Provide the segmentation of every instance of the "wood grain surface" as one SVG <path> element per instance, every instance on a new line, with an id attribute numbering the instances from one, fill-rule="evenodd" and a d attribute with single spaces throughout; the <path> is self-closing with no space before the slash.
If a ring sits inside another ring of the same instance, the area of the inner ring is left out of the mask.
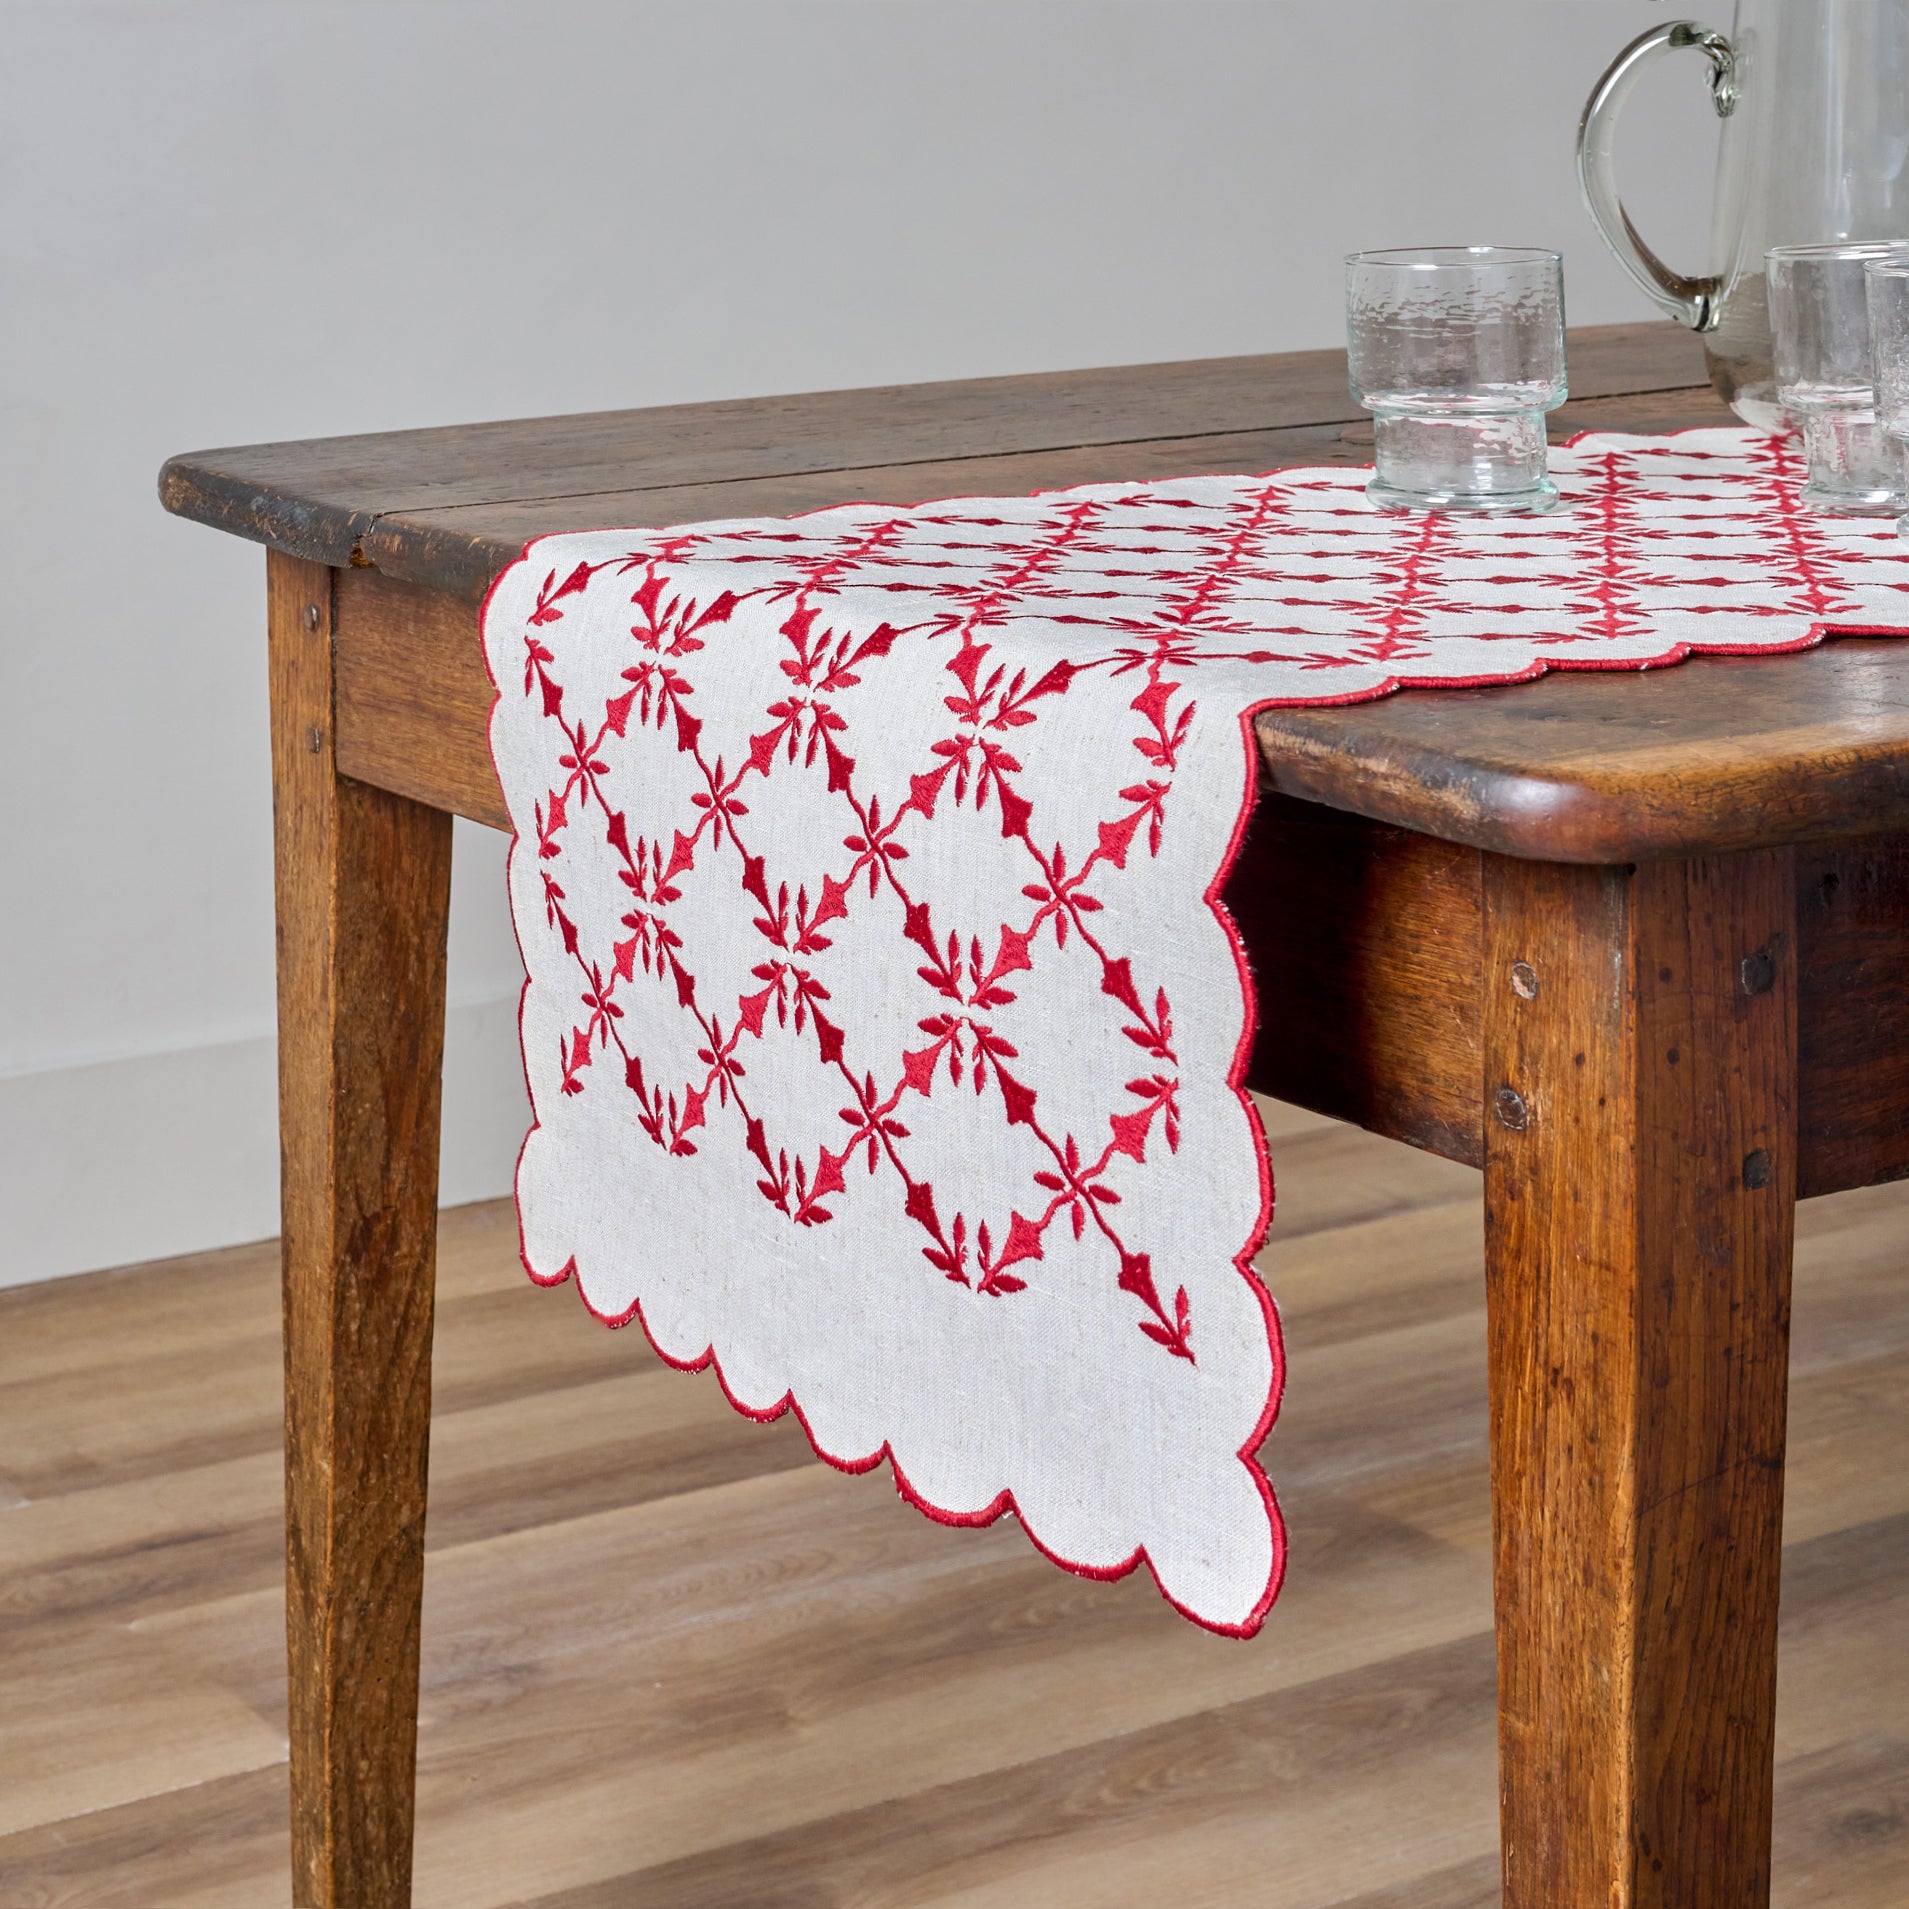
<path id="1" fill-rule="evenodd" d="M 1291 794 L 1510 855 L 1589 864 L 1718 852 L 1773 842 L 1794 843 L 1909 828 L 1909 640 L 1838 638 L 1802 655 L 1692 659 L 1658 672 L 1587 671 L 1482 691 L 1413 691 L 1351 708 L 1269 710 L 1256 722 L 1272 785 Z"/>
<path id="2" fill-rule="evenodd" d="M 376 570 L 333 570 L 337 621 L 336 656 L 337 750 L 340 773 L 508 832 L 510 823 L 488 750 L 488 725 L 495 694 L 485 667 L 476 606 L 465 599 L 386 577 Z"/>
<path id="3" fill-rule="evenodd" d="M 168 461 L 160 476 L 160 500 L 172 511 L 328 565 L 345 567 L 384 517 L 534 499 L 571 499 L 681 485 L 1329 424 L 1360 417 L 1347 389 L 1344 352 L 1316 351 L 802 394 L 333 438 L 183 454 Z M 1702 385 L 1702 354 L 1692 335 L 1669 323 L 1579 329 L 1570 340 L 1570 378 L 1580 398 Z M 444 586 L 448 579 L 399 564 L 393 572 Z M 379 567 L 393 568 L 399 545 L 387 538 Z M 624 519 L 573 517 L 568 526 Z"/>
<path id="4" fill-rule="evenodd" d="M 854 501 L 909 506 L 951 496 L 1020 494 L 1093 482 L 1151 480 L 1215 473 L 1252 474 L 1301 466 L 1361 464 L 1371 461 L 1370 427 L 1339 423 L 1336 410 L 1327 421 L 1028 450 L 993 450 L 974 454 L 668 483 L 387 512 L 366 528 L 354 547 L 353 562 L 453 593 L 480 597 L 496 573 L 534 536 L 581 527 L 661 527 L 722 517 L 795 515 Z M 1730 423 L 1735 420 L 1707 390 L 1581 400 L 1552 415 L 1557 439 L 1592 428 L 1671 430 L 1699 422 Z M 1287 360 L 1266 360 L 1269 377 L 1283 383 Z"/>
<path id="5" fill-rule="evenodd" d="M 1482 1066 L 1484 938 L 1480 853 L 1270 792 L 1262 797 L 1224 897 L 1245 939 L 1263 1013 L 1248 1078 L 1260 1090 L 1469 1164 L 1482 1166 L 1491 1104 Z M 1799 852 L 1797 1181 L 1803 1198 L 1909 1176 L 1909 837 L 1868 838 Z"/>
<path id="6" fill-rule="evenodd" d="M 268 574 L 279 982 L 279 1089 L 282 1158 L 287 1580 L 294 1896 L 297 1909 L 403 1909 L 408 1900 L 424 1519 L 451 816 L 337 774 L 333 751 L 331 570 L 272 552 Z"/>
<path id="7" fill-rule="evenodd" d="M 1478 851 L 1269 793 L 1262 796 L 1223 898 L 1247 946 L 1261 1013 L 1247 1078 L 1255 1088 L 1472 1166 L 1483 1165 L 1480 966 L 1483 944 L 1482 870 Z"/>
<path id="8" fill-rule="evenodd" d="M 1792 851 L 1772 850 L 1616 872 L 1485 858 L 1484 1077 L 1488 1100 L 1486 1175 L 1505 1909 L 1758 1909 L 1768 1901 L 1780 1542 L 1796 1154 L 1796 910 Z"/>
<path id="9" fill-rule="evenodd" d="M 1799 1191 L 1803 1197 L 1909 1175 L 1909 834 L 1806 849 L 1798 854 L 1799 1021 Z"/>
<path id="10" fill-rule="evenodd" d="M 815 1463 L 795 1425 L 752 1426 L 725 1406 L 711 1378 L 668 1372 L 633 1333 L 598 1329 L 568 1294 L 527 1284 L 506 1204 L 446 1213 L 439 1255 L 416 1898 L 419 1909 L 1098 1909 L 1498 1909 L 1483 1253 L 1478 1176 L 1424 1154 L 1273 1109 L 1279 1212 L 1265 1264 L 1292 1351 L 1293 1384 L 1266 1453 L 1294 1534 L 1292 1576 L 1264 1634 L 1248 1646 L 1196 1634 L 1143 1582 L 1083 1585 L 1036 1558 L 1012 1526 L 958 1533 L 929 1525 L 874 1478 L 844 1478 Z M 3 1909 L 284 1909 L 288 1902 L 278 1251 L 272 1243 L 0 1293 L 0 1894 Z M 1891 1646 L 1909 1631 L 1909 1187 L 1812 1201 L 1799 1211 L 1772 1895 L 1779 1909 L 1899 1909 L 1909 1898 L 1909 1655 Z"/>
<path id="11" fill-rule="evenodd" d="M 475 600 L 531 536 L 594 525 L 656 526 L 730 516 L 791 514 L 853 500 L 899 503 L 1072 484 L 1363 460 L 1370 435 L 1345 396 L 1341 354 L 1307 353 L 657 409 L 249 448 L 172 460 L 160 485 L 168 508 L 299 554 L 440 594 L 440 606 L 413 599 L 414 632 L 368 624 L 369 655 L 341 645 L 342 757 L 360 777 L 496 821 L 481 751 L 482 671 L 449 600 Z M 1585 863 L 1716 852 L 1769 840 L 1804 841 L 1909 829 L 1909 652 L 1892 643 L 1837 641 L 1811 657 L 1699 661 L 1640 680 L 1579 671 L 1486 693 L 1412 693 L 1349 709 L 1268 710 L 1256 725 L 1272 785 L 1310 800 L 1499 852 Z M 1729 420 L 1706 384 L 1690 337 L 1668 324 L 1572 333 L 1573 400 L 1557 427 L 1661 430 Z"/>

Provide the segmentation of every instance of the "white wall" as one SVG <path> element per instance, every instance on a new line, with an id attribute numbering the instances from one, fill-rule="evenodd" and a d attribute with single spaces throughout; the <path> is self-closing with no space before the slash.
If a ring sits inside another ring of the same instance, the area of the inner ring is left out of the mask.
<path id="1" fill-rule="evenodd" d="M 171 0 L 0 0 L 0 470 L 0 800 L 0 1284 L 258 1236 L 275 1231 L 270 870 L 260 552 L 160 514 L 152 478 L 167 453 L 210 445 L 616 405 L 1327 344 L 1339 335 L 1338 256 L 1351 245 L 1480 238 L 1566 247 L 1575 320 L 1645 315 L 1576 207 L 1569 144 L 1581 98 L 1609 55 L 1663 11 L 1635 0 Z M 524 1117 L 511 1045 L 516 963 L 503 911 L 501 840 L 459 825 L 445 1197 L 501 1193 Z M 1664 249 L 1694 257 L 1712 136 L 1694 71 L 1640 101 L 1633 170 Z"/>

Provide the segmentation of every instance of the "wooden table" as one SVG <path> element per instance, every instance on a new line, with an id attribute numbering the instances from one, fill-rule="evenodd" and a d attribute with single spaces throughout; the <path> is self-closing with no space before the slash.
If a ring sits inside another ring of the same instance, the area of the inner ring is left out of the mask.
<path id="1" fill-rule="evenodd" d="M 1278 1016 L 1256 1057 L 1255 1086 L 1483 1169 L 1486 1189 L 1505 1900 L 1514 1909 L 1751 1909 L 1767 1900 L 1792 1209 L 1797 1198 L 1909 1175 L 1909 646 L 1852 638 L 1794 657 L 1697 661 L 1645 678 L 1561 673 L 1530 685 L 1262 715 L 1267 792 L 1229 895 Z M 300 1909 L 384 1909 L 408 1903 L 451 815 L 508 826 L 484 740 L 491 697 L 476 633 L 482 591 L 532 534 L 1122 480 L 1364 459 L 1370 435 L 1346 396 L 1342 356 L 1323 352 L 753 400 L 206 452 L 171 460 L 160 479 L 167 508 L 267 545 L 278 900 L 293 1850 Z M 1662 429 L 1724 420 L 1687 334 L 1646 324 L 1574 333 L 1568 428 Z"/>

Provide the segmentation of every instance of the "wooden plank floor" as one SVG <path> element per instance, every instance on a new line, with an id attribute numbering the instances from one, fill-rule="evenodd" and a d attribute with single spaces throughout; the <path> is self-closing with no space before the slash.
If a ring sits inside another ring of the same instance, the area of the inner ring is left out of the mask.
<path id="1" fill-rule="evenodd" d="M 879 1480 L 842 1478 L 813 1460 L 793 1424 L 757 1428 L 730 1414 L 706 1376 L 683 1377 L 519 1275 L 507 1208 L 467 1207 L 445 1217 L 421 1743 L 419 1909 L 812 1909 L 872 1905 L 1482 1909 L 1496 1900 L 1479 1188 L 1472 1172 L 1289 1110 L 1272 1109 L 1281 1214 L 1268 1264 L 1286 1317 L 1294 1377 L 1268 1456 L 1294 1533 L 1290 1582 L 1261 1640 L 1240 1646 L 1178 1620 L 1143 1579 L 1108 1588 L 1072 1580 L 1034 1557 L 1014 1528 L 948 1533 L 907 1510 Z M 268 1244 L 0 1294 L 0 1904 L 7 1909 L 264 1909 L 287 1901 L 275 1255 Z M 1909 1184 L 1815 1201 L 1801 1212 L 1779 1734 L 1777 1901 L 1787 1909 L 1902 1909 L 1909 1876 Z"/>

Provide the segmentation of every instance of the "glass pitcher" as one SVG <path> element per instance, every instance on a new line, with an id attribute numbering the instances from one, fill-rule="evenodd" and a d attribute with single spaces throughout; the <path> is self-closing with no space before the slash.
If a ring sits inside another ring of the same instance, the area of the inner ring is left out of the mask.
<path id="1" fill-rule="evenodd" d="M 1776 397 L 1763 259 L 1770 245 L 1872 239 L 1909 240 L 1909 0 L 1739 0 L 1729 36 L 1687 20 L 1657 28 L 1628 46 L 1601 80 L 1585 109 L 1578 142 L 1579 175 L 1586 203 L 1606 242 L 1661 308 L 1704 335 L 1710 372 L 1717 390 L 1748 423 L 1772 430 L 1784 422 Z M 1715 200 L 1713 252 L 1709 274 L 1687 278 L 1664 264 L 1641 237 L 1618 199 L 1612 138 L 1621 105 L 1647 64 L 1675 51 L 1696 51 L 1708 62 L 1711 100 L 1723 124 Z"/>

